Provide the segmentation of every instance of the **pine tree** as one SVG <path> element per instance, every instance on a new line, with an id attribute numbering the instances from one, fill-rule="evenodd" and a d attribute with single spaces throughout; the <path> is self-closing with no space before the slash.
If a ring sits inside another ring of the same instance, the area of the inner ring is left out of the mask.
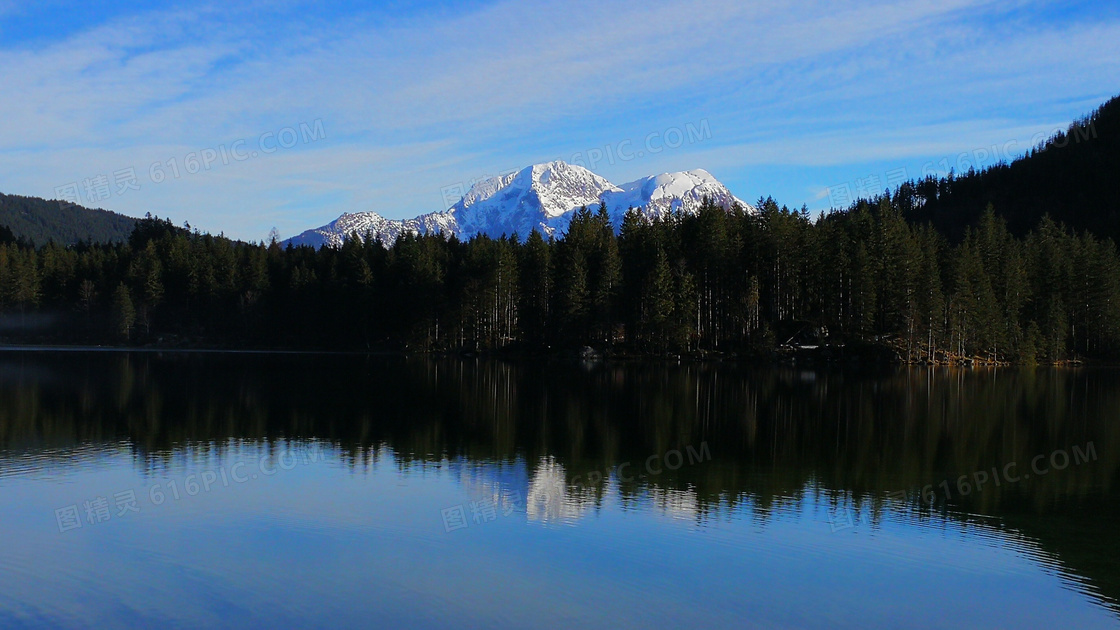
<path id="1" fill-rule="evenodd" d="M 643 333 L 644 322 L 642 312 L 646 280 L 654 257 L 650 247 L 651 233 L 650 224 L 638 209 L 631 207 L 624 215 L 618 239 L 621 277 L 621 287 L 619 292 L 620 310 L 620 317 L 625 327 L 627 342 L 637 342 Z"/>
<path id="2" fill-rule="evenodd" d="M 593 333 L 596 340 L 605 343 L 612 342 L 615 325 L 615 303 L 619 292 L 621 276 L 621 263 L 618 245 L 605 202 L 601 203 L 594 219 L 594 225 L 596 236 L 594 248 L 593 281 L 591 289 L 591 313 Z"/>
<path id="3" fill-rule="evenodd" d="M 97 295 L 96 286 L 93 281 L 89 279 L 85 279 L 80 283 L 78 293 L 79 305 L 81 309 L 88 317 L 94 307 Z"/>
<path id="4" fill-rule="evenodd" d="M 1027 239 L 1027 262 L 1030 285 L 1030 298 L 1028 305 L 1032 320 L 1036 323 L 1040 333 L 1038 351 L 1046 360 L 1053 361 L 1065 358 L 1069 333 L 1068 310 L 1066 306 L 1066 290 L 1071 280 L 1070 259 L 1068 255 L 1067 237 L 1062 227 L 1045 215 L 1036 231 L 1032 232 Z"/>
<path id="5" fill-rule="evenodd" d="M 642 326 L 645 332 L 643 336 L 644 341 L 654 347 L 666 347 L 670 342 L 674 325 L 674 317 L 677 313 L 676 302 L 676 287 L 664 248 L 657 247 L 653 267 L 646 280 L 642 304 Z"/>
<path id="6" fill-rule="evenodd" d="M 911 314 L 910 328 L 913 333 L 912 337 L 921 342 L 921 351 L 917 354 L 924 354 L 927 361 L 936 362 L 936 353 L 942 342 L 945 316 L 945 307 L 940 259 L 941 255 L 941 243 L 939 235 L 927 225 L 918 232 L 917 239 L 919 244 L 920 258 L 916 282 L 915 307 Z"/>
<path id="7" fill-rule="evenodd" d="M 549 245 L 537 230 L 532 230 L 522 249 L 520 265 L 521 269 L 518 311 L 519 315 L 518 320 L 521 332 L 526 342 L 533 347 L 540 347 L 546 345 L 550 323 L 551 266 Z"/>
<path id="8" fill-rule="evenodd" d="M 135 309 L 128 289 L 122 281 L 118 286 L 114 293 L 113 300 L 113 305 L 114 321 L 117 332 L 124 338 L 129 338 L 136 316 Z"/>

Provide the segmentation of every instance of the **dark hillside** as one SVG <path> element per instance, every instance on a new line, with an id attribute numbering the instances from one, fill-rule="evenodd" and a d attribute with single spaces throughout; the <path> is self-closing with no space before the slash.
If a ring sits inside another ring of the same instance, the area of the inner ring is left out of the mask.
<path id="1" fill-rule="evenodd" d="M 1078 232 L 1088 230 L 1098 236 L 1120 240 L 1120 96 L 1106 103 L 1088 117 L 1079 121 L 1014 162 L 938 180 L 929 179 L 903 187 L 900 201 L 908 218 L 919 223 L 931 222 L 940 231 L 955 240 L 961 238 L 965 226 L 975 225 L 989 203 L 998 215 L 1005 219 L 1014 234 L 1023 235 L 1036 226 L 1045 214 Z"/>
<path id="2" fill-rule="evenodd" d="M 136 225 L 136 219 L 105 210 L 91 209 L 65 202 L 46 200 L 39 198 L 0 194 L 0 225 L 6 226 L 18 237 L 40 244 L 52 241 L 59 244 L 72 244 L 80 242 L 116 243 L 126 241 Z"/>

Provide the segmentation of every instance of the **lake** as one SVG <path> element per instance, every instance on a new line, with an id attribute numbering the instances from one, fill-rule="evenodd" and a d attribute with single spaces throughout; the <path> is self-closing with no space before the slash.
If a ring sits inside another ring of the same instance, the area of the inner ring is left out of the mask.
<path id="1" fill-rule="evenodd" d="M 1120 461 L 1120 371 L 1104 369 L 840 369 L 755 368 L 731 364 L 508 362 L 334 355 L 8 351 L 0 354 L 0 627 L 589 627 L 864 628 L 1120 627 L 1120 496 L 1115 489 Z"/>

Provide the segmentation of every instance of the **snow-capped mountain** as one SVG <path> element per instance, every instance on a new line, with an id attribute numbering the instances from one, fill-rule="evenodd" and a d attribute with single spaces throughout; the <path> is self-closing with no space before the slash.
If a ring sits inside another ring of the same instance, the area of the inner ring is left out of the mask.
<path id="1" fill-rule="evenodd" d="M 678 209 L 684 213 L 697 212 L 705 196 L 726 209 L 738 204 L 751 212 L 753 208 L 737 198 L 707 171 L 697 170 L 653 176 L 618 186 L 582 167 L 558 161 L 530 166 L 512 174 L 491 178 L 478 182 L 457 202 L 445 211 L 426 214 L 407 220 L 389 220 L 374 212 L 349 213 L 322 227 L 307 231 L 286 241 L 294 245 L 338 246 L 353 233 L 363 236 L 371 235 L 391 244 L 401 233 L 443 233 L 463 238 L 484 234 L 494 237 L 515 233 L 523 237 L 535 229 L 546 235 L 562 235 L 575 211 L 582 206 L 594 208 L 604 201 L 616 227 L 620 225 L 624 214 L 631 207 L 639 208 L 647 217 L 660 216 Z"/>

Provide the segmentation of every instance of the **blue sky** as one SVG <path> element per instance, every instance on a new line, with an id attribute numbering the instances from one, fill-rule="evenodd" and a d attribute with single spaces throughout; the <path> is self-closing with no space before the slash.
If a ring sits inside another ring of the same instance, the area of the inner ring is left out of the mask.
<path id="1" fill-rule="evenodd" d="M 863 1 L 549 2 L 241 2 L 0 2 L 0 192 L 78 200 L 85 204 L 139 216 L 148 211 L 207 230 L 259 241 L 275 225 L 285 237 L 326 223 L 344 212 L 372 210 L 394 219 L 445 208 L 473 180 L 555 158 L 583 164 L 617 184 L 666 171 L 706 168 L 744 200 L 770 194 L 783 203 L 819 210 L 858 194 L 911 178 L 1013 157 L 1120 91 L 1120 7 L 1116 3 L 952 0 Z"/>

